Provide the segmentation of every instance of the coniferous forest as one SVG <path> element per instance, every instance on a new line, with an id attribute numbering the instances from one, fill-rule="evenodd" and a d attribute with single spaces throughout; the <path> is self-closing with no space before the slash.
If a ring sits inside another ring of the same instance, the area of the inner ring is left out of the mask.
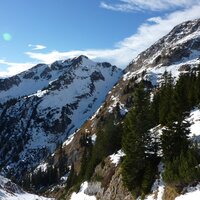
<path id="1" fill-rule="evenodd" d="M 132 109 L 127 115 L 124 121 L 123 130 L 122 148 L 126 155 L 122 164 L 122 170 L 123 180 L 128 189 L 132 192 L 133 196 L 137 197 L 141 195 L 142 197 L 149 192 L 157 174 L 157 166 L 160 161 L 164 163 L 164 171 L 162 175 L 165 182 L 166 183 L 178 190 L 189 184 L 195 183 L 200 180 L 200 167 L 199 169 L 200 158 L 197 144 L 189 138 L 190 130 L 189 131 L 190 124 L 186 119 L 192 109 L 199 106 L 200 100 L 200 78 L 199 67 L 188 73 L 181 74 L 177 82 L 173 78 L 170 73 L 166 72 L 163 75 L 163 80 L 159 88 L 148 89 L 143 82 L 140 83 L 134 93 L 134 101 Z M 152 128 L 160 124 L 162 127 L 162 135 L 156 139 L 150 130 Z M 153 91 L 153 100 L 150 99 L 150 95 Z"/>

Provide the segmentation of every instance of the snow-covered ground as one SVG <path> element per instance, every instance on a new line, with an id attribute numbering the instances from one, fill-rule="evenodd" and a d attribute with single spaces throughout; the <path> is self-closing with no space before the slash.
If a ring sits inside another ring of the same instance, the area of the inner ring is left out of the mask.
<path id="1" fill-rule="evenodd" d="M 121 158 L 125 156 L 125 153 L 121 150 L 118 151 L 118 152 L 111 155 L 110 154 L 110 159 L 112 163 L 116 166 L 120 163 Z"/>
<path id="2" fill-rule="evenodd" d="M 175 198 L 175 200 L 199 200 L 200 198 L 200 182 L 197 186 L 193 187 L 189 187 L 187 188 L 187 192 L 185 194 L 181 195 L 180 196 Z"/>
<path id="3" fill-rule="evenodd" d="M 84 192 L 88 187 L 88 182 L 85 182 L 81 184 L 81 187 L 78 193 L 75 193 L 75 191 L 72 195 L 70 200 L 96 200 L 96 197 L 94 196 L 90 196 L 84 193 Z"/>
<path id="4" fill-rule="evenodd" d="M 176 81 L 181 73 L 185 73 L 185 71 L 181 71 L 180 68 L 184 65 L 189 65 L 191 68 L 196 67 L 199 62 L 198 58 L 192 58 L 195 57 L 194 55 L 192 56 L 183 62 L 178 63 L 170 65 L 171 66 L 157 66 L 146 68 L 145 66 L 133 72 L 128 72 L 123 76 L 123 80 L 130 80 L 130 79 L 139 75 L 140 75 L 136 82 L 140 82 L 142 79 L 142 75 L 143 71 L 146 71 L 146 73 L 143 79 L 146 79 L 150 81 L 155 86 L 160 84 L 162 80 L 162 76 L 165 71 L 166 71 L 172 74 L 172 77 L 174 77 Z"/>
<path id="5" fill-rule="evenodd" d="M 200 109 L 196 108 L 194 109 L 190 112 L 190 116 L 186 119 L 191 123 L 190 129 L 191 133 L 190 132 L 190 137 L 191 137 L 198 141 L 199 143 L 200 141 Z"/>
<path id="6" fill-rule="evenodd" d="M 33 194 L 28 193 L 24 191 L 18 186 L 10 181 L 10 180 L 5 178 L 1 176 L 0 177 L 0 200 L 55 200 L 52 198 L 48 198 L 40 196 Z"/>

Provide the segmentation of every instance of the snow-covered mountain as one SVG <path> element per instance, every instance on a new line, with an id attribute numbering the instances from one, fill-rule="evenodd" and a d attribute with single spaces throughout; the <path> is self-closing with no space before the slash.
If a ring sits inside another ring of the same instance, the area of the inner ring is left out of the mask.
<path id="1" fill-rule="evenodd" d="M 33 166 L 37 165 L 41 160 L 54 151 L 57 145 L 67 139 L 69 135 L 77 129 L 97 110 L 104 100 L 108 92 L 117 81 L 122 74 L 122 70 L 108 63 L 96 63 L 84 56 L 63 61 L 57 61 L 50 65 L 39 64 L 31 69 L 13 77 L 0 80 L 0 144 L 0 158 L 1 172 L 6 174 L 9 173 L 20 176 Z"/>
<path id="2" fill-rule="evenodd" d="M 21 188 L 12 182 L 8 179 L 4 178 L 5 177 L 0 176 L 0 199 L 3 200 L 54 200 L 51 198 L 47 198 L 33 194 L 28 193 L 26 192 Z"/>
<path id="3" fill-rule="evenodd" d="M 144 69 L 151 68 L 160 68 L 164 67 L 170 70 L 170 66 L 173 65 L 182 64 L 182 65 L 187 63 L 191 65 L 198 59 L 200 58 L 199 52 L 200 50 L 200 19 L 195 19 L 197 20 L 189 21 L 185 22 L 174 27 L 172 31 L 168 34 L 159 40 L 154 44 L 146 50 L 141 53 L 130 63 L 126 69 L 126 73 L 127 72 L 135 71 L 142 68 Z M 181 70 L 187 69 L 191 66 L 186 66 L 178 70 Z M 187 62 L 190 61 L 190 63 Z"/>
<path id="4" fill-rule="evenodd" d="M 175 27 L 172 31 L 139 55 L 131 62 L 125 70 L 125 74 L 123 76 L 108 94 L 104 103 L 97 111 L 90 120 L 81 127 L 67 145 L 64 147 L 69 159 L 73 161 L 74 166 L 80 166 L 83 150 L 78 142 L 83 134 L 84 133 L 93 137 L 97 131 L 97 127 L 101 124 L 102 126 L 102 119 L 106 119 L 109 113 L 115 113 L 117 108 L 121 115 L 123 115 L 130 110 L 133 102 L 133 94 L 136 84 L 143 79 L 148 84 L 155 88 L 163 81 L 162 76 L 165 71 L 171 72 L 172 75 L 176 80 L 181 73 L 186 73 L 196 68 L 200 62 L 200 19 L 189 21 L 183 23 Z M 94 177 L 107 172 L 112 174 L 105 180 L 107 185 L 100 188 L 100 194 L 94 188 L 95 183 L 88 183 L 88 187 L 87 191 L 95 190 L 95 192 L 84 192 L 88 195 L 89 193 L 92 197 L 96 195 L 97 199 L 101 199 L 108 200 L 114 197 L 117 199 L 128 199 L 132 200 L 131 194 L 123 187 L 122 180 L 119 167 L 116 168 L 115 163 L 111 166 L 107 159 L 103 161 L 103 168 L 100 163 L 95 169 L 95 173 L 99 170 L 100 174 L 94 174 Z M 191 131 L 200 129 L 198 119 L 194 123 L 191 128 Z M 191 118 L 195 116 L 200 111 L 194 110 L 191 113 Z M 80 167 L 76 167 L 76 171 L 79 172 Z M 199 136 L 198 133 L 196 139 L 199 140 Z M 80 193 L 83 193 L 82 188 Z M 150 199 L 156 199 L 155 197 Z"/>

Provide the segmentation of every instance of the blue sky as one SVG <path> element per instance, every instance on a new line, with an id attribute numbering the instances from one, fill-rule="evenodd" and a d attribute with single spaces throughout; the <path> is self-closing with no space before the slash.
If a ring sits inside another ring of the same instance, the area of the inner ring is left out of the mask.
<path id="1" fill-rule="evenodd" d="M 27 69 L 37 63 L 45 62 L 50 63 L 58 59 L 65 59 L 84 54 L 97 61 L 108 61 L 122 68 L 126 66 L 135 56 L 169 31 L 177 24 L 184 21 L 200 17 L 200 9 L 199 0 L 108 0 L 14 0 L 0 0 L 0 76 L 9 76 Z"/>

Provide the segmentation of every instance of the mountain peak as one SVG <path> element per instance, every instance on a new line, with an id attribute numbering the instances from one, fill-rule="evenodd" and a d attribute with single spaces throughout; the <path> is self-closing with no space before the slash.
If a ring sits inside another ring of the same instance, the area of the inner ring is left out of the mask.
<path id="1" fill-rule="evenodd" d="M 73 63 L 73 66 L 82 65 L 92 65 L 96 64 L 94 61 L 90 60 L 87 56 L 83 55 L 81 55 L 79 56 L 74 58 L 70 61 Z"/>
<path id="2" fill-rule="evenodd" d="M 6 171 L 6 166 L 13 162 L 11 166 L 14 167 L 15 174 L 21 173 L 29 164 L 33 166 L 39 163 L 45 156 L 45 152 L 51 153 L 55 150 L 57 141 L 63 142 L 66 138 L 83 124 L 88 118 L 92 116 L 102 103 L 109 91 L 122 75 L 122 70 L 108 64 L 105 68 L 103 63 L 96 63 L 84 56 L 80 56 L 71 60 L 61 61 L 56 61 L 50 65 L 46 65 L 31 69 L 21 74 L 17 75 L 18 79 L 7 78 L 7 82 L 0 82 L 0 102 L 2 105 L 0 108 L 1 119 L 0 124 L 1 129 L 0 142 L 3 137 L 7 137 L 5 146 L 9 144 L 10 148 L 6 155 L 4 168 Z M 14 137 L 18 141 L 22 141 L 24 148 L 21 149 L 17 148 L 21 145 L 11 146 Z M 0 157 L 4 154 L 1 150 L 5 148 L 4 145 L 0 147 Z M 18 156 L 16 160 L 11 159 L 15 152 Z M 9 123 L 9 126 L 4 125 Z M 2 164 L 1 159 L 0 164 Z"/>

